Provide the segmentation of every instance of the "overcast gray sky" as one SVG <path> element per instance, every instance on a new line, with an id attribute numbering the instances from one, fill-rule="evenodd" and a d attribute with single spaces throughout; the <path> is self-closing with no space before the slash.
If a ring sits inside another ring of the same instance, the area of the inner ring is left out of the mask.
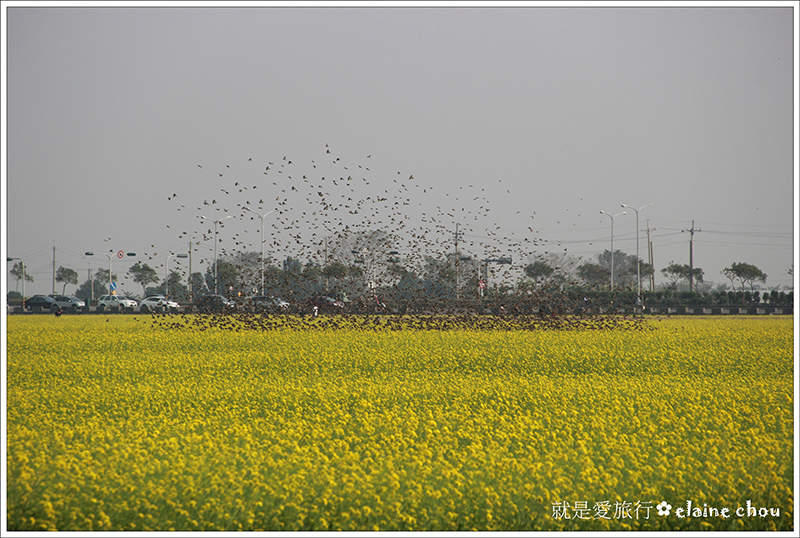
<path id="1" fill-rule="evenodd" d="M 564 252 L 589 259 L 610 246 L 611 220 L 600 213 L 653 204 L 640 212 L 640 256 L 647 260 L 646 227 L 649 218 L 657 273 L 670 262 L 689 264 L 689 229 L 695 221 L 694 266 L 704 269 L 706 280 L 726 283 L 719 271 L 733 262 L 751 262 L 768 274 L 767 286 L 790 286 L 794 251 L 796 175 L 793 104 L 796 100 L 793 13 L 790 3 L 769 7 L 577 7 L 565 4 L 555 7 L 270 7 L 40 7 L 34 2 L 4 4 L 7 110 L 7 159 L 4 164 L 7 256 L 22 257 L 35 280 L 25 293 L 50 293 L 54 245 L 58 264 L 76 269 L 83 283 L 89 268 L 109 267 L 105 253 L 132 252 L 162 273 L 168 254 L 187 252 L 189 240 L 195 241 L 192 271 L 203 271 L 213 259 L 213 220 L 232 215 L 219 229 L 220 253 L 259 249 L 260 219 L 241 209 L 281 211 L 265 217 L 266 250 L 274 259 L 315 257 L 325 237 L 349 230 L 381 229 L 398 234 L 397 247 L 404 253 L 442 254 L 452 249 L 456 223 L 463 233 L 461 250 L 475 257 L 510 254 L 518 268 L 535 253 Z M 615 249 L 636 254 L 636 216 L 631 212 L 614 220 Z M 114 261 L 113 272 L 123 274 L 134 260 Z M 141 286 L 123 280 L 123 292 L 141 293 Z M 186 260 L 171 259 L 170 268 L 186 270 Z"/>

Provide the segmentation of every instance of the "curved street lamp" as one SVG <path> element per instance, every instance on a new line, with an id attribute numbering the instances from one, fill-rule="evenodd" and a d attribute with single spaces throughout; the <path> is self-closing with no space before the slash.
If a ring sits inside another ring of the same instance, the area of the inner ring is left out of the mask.
<path id="1" fill-rule="evenodd" d="M 625 204 L 621 204 L 621 207 L 629 208 L 636 212 L 636 246 L 637 268 L 637 306 L 641 306 L 641 286 L 640 269 L 639 246 L 639 211 L 645 208 L 653 205 L 653 203 L 649 203 L 637 209 L 631 206 Z M 612 255 L 613 258 L 613 252 Z"/>
<path id="2" fill-rule="evenodd" d="M 613 292 L 614 282 L 614 251 L 613 247 L 614 235 L 613 229 L 614 225 L 614 218 L 620 215 L 624 215 L 627 213 L 623 211 L 614 215 L 613 215 L 601 210 L 600 213 L 609 216 L 611 219 L 611 284 L 610 282 L 611 289 Z"/>
<path id="3" fill-rule="evenodd" d="M 112 288 L 112 266 L 111 262 L 113 258 L 113 255 L 108 253 L 103 254 L 108 258 L 109 264 L 109 285 L 108 294 L 112 295 L 114 291 Z M 129 257 L 135 257 L 137 253 L 129 252 L 124 254 Z M 95 253 L 87 251 L 83 254 L 86 256 L 93 256 Z M 120 250 L 116 256 L 122 258 L 124 253 Z"/>
<path id="4" fill-rule="evenodd" d="M 244 207 L 244 209 L 258 215 L 261 220 L 261 228 L 260 226 L 261 234 L 261 283 L 259 295 L 264 295 L 264 239 L 263 235 L 264 229 L 264 218 L 268 215 L 277 211 L 277 209 L 268 212 L 262 215 L 258 213 L 247 207 Z"/>
<path id="5" fill-rule="evenodd" d="M 479 284 L 479 293 L 480 297 L 484 297 L 484 290 L 488 285 L 488 264 L 493 263 L 509 265 L 513 262 L 511 256 L 504 256 L 506 257 L 494 258 L 486 258 L 481 261 L 481 281 Z"/>
<path id="6" fill-rule="evenodd" d="M 214 246 L 214 262 L 215 274 L 214 291 L 215 295 L 218 294 L 217 287 L 218 275 L 217 252 L 217 238 L 216 240 L 217 233 L 217 226 L 224 220 L 232 217 L 232 215 L 227 216 L 222 219 L 217 220 L 201 215 L 201 219 L 211 220 L 215 223 Z"/>

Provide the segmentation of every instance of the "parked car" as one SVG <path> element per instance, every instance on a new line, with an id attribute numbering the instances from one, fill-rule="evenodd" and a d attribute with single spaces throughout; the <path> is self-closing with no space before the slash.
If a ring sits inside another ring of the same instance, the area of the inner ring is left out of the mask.
<path id="1" fill-rule="evenodd" d="M 202 313 L 223 313 L 233 311 L 236 307 L 235 303 L 220 295 L 212 295 L 214 294 L 201 297 L 195 302 L 195 306 L 198 311 Z"/>
<path id="2" fill-rule="evenodd" d="M 272 296 L 252 296 L 245 299 L 243 303 L 243 306 L 246 311 L 262 313 L 275 313 L 288 311 L 289 307 L 289 303 L 279 298 Z"/>
<path id="3" fill-rule="evenodd" d="M 75 313 L 86 306 L 84 301 L 72 296 L 55 296 L 53 298 L 58 305 L 63 309 Z"/>
<path id="4" fill-rule="evenodd" d="M 345 304 L 342 302 L 327 296 L 311 297 L 307 302 L 307 306 L 312 313 L 314 312 L 314 307 L 317 307 L 317 311 L 320 313 L 331 313 L 338 314 L 343 313 Z"/>
<path id="5" fill-rule="evenodd" d="M 141 312 L 145 313 L 149 311 L 164 312 L 175 311 L 181 307 L 177 302 L 168 299 L 162 295 L 157 295 L 155 296 L 149 296 L 142 301 L 139 306 Z"/>
<path id="6" fill-rule="evenodd" d="M 127 297 L 114 295 L 102 295 L 98 301 L 98 309 L 103 310 L 113 307 L 118 307 L 122 311 L 126 309 L 131 309 L 139 305 L 136 301 Z"/>
<path id="7" fill-rule="evenodd" d="M 53 298 L 51 297 L 37 295 L 25 300 L 25 307 L 27 310 L 31 310 L 35 307 L 38 307 L 44 310 L 48 310 L 55 311 L 59 309 L 59 306 Z"/>

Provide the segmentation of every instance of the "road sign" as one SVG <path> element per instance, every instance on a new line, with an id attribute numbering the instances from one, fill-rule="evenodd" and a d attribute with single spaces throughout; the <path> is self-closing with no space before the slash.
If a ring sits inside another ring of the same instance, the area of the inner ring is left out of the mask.
<path id="1" fill-rule="evenodd" d="M 116 288 L 116 283 L 112 282 L 110 285 L 110 288 L 113 292 Z"/>
<path id="2" fill-rule="evenodd" d="M 479 282 L 479 287 L 481 290 L 485 289 L 485 287 L 486 285 L 484 280 L 482 278 Z"/>
<path id="3" fill-rule="evenodd" d="M 118 258 L 122 259 L 124 255 L 124 253 L 121 249 L 117 254 Z"/>

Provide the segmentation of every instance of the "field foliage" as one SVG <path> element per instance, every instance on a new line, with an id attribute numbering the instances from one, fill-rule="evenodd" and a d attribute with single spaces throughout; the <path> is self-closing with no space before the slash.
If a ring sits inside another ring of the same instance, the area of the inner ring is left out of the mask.
<path id="1" fill-rule="evenodd" d="M 793 529 L 793 346 L 791 318 L 724 318 L 648 320 L 644 325 L 530 329 L 506 326 L 428 329 L 399 321 L 392 328 L 357 318 L 331 326 L 322 320 L 313 325 L 273 320 L 256 324 L 235 318 L 114 316 L 8 316 L 7 395 L 8 530 L 335 530 L 566 530 Z M 778 507 L 779 516 L 677 518 L 676 509 L 688 500 L 702 507 Z M 672 513 L 660 516 L 655 505 L 668 500 Z M 568 518 L 554 516 L 566 505 Z"/>

